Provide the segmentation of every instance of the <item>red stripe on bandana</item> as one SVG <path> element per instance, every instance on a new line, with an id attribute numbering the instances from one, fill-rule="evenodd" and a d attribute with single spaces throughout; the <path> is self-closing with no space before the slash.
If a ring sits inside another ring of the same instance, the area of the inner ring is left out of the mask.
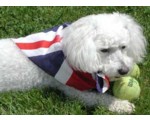
<path id="1" fill-rule="evenodd" d="M 16 43 L 19 48 L 24 50 L 28 50 L 42 48 L 48 48 L 55 43 L 60 42 L 62 38 L 61 39 L 59 35 L 55 35 L 57 36 L 51 41 L 39 40 L 41 41 L 30 43 Z"/>
<path id="2" fill-rule="evenodd" d="M 91 74 L 86 73 L 77 71 L 74 71 L 73 73 L 67 82 L 66 85 L 70 86 L 82 91 L 91 89 L 96 88 L 96 82 L 93 78 Z"/>

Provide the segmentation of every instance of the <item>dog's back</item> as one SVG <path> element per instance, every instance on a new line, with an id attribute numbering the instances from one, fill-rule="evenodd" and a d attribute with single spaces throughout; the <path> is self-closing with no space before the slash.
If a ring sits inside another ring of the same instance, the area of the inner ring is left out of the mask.
<path id="1" fill-rule="evenodd" d="M 17 47 L 14 42 L 13 43 L 11 39 L 2 39 L 4 40 L 0 40 L 0 91 L 4 91 L 16 89 L 20 89 L 21 90 L 31 88 L 35 86 L 49 85 L 50 80 L 49 79 L 50 76 L 48 75 L 35 65 L 24 55 L 21 52 Z"/>

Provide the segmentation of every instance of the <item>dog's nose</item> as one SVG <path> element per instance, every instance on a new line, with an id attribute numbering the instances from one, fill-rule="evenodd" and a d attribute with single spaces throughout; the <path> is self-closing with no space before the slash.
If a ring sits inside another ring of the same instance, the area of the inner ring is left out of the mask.
<path id="1" fill-rule="evenodd" d="M 119 69 L 118 72 L 120 75 L 124 75 L 128 73 L 129 72 L 129 68 L 125 67 L 127 68 Z"/>

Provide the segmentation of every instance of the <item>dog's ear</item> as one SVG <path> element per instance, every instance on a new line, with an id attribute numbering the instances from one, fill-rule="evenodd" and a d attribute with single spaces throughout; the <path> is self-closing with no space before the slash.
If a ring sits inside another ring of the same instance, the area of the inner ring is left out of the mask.
<path id="1" fill-rule="evenodd" d="M 96 34 L 96 29 L 91 24 L 89 21 L 85 21 L 90 19 L 84 19 L 84 18 L 77 21 L 65 29 L 64 28 L 63 35 L 63 41 L 62 39 L 63 46 L 63 50 L 68 62 L 73 68 L 86 72 L 92 73 L 97 71 L 99 66 L 97 62 L 98 62 L 97 54 L 96 49 L 96 47 L 93 40 Z"/>
<path id="2" fill-rule="evenodd" d="M 128 30 L 130 37 L 130 41 L 128 49 L 128 52 L 129 56 L 133 57 L 134 61 L 138 63 L 138 62 L 142 62 L 143 58 L 144 58 L 146 53 L 146 49 L 147 43 L 145 37 L 144 37 L 142 28 L 131 16 L 125 15 L 121 15 L 121 16 L 123 19 L 125 24 L 125 28 Z"/>

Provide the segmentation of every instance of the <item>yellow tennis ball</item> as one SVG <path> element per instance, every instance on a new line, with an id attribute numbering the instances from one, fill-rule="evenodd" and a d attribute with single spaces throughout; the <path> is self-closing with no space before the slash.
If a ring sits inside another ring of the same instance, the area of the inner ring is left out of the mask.
<path id="1" fill-rule="evenodd" d="M 140 88 L 138 81 L 134 78 L 127 76 L 129 77 L 123 77 L 119 79 L 121 80 L 115 81 L 113 88 L 113 92 L 114 96 L 120 98 L 120 99 L 131 100 L 137 99 L 139 97 L 141 89 Z"/>
<path id="2" fill-rule="evenodd" d="M 135 63 L 131 71 L 131 73 L 130 71 L 128 75 L 132 77 L 139 78 L 140 74 L 140 69 L 138 65 L 136 64 Z"/>

